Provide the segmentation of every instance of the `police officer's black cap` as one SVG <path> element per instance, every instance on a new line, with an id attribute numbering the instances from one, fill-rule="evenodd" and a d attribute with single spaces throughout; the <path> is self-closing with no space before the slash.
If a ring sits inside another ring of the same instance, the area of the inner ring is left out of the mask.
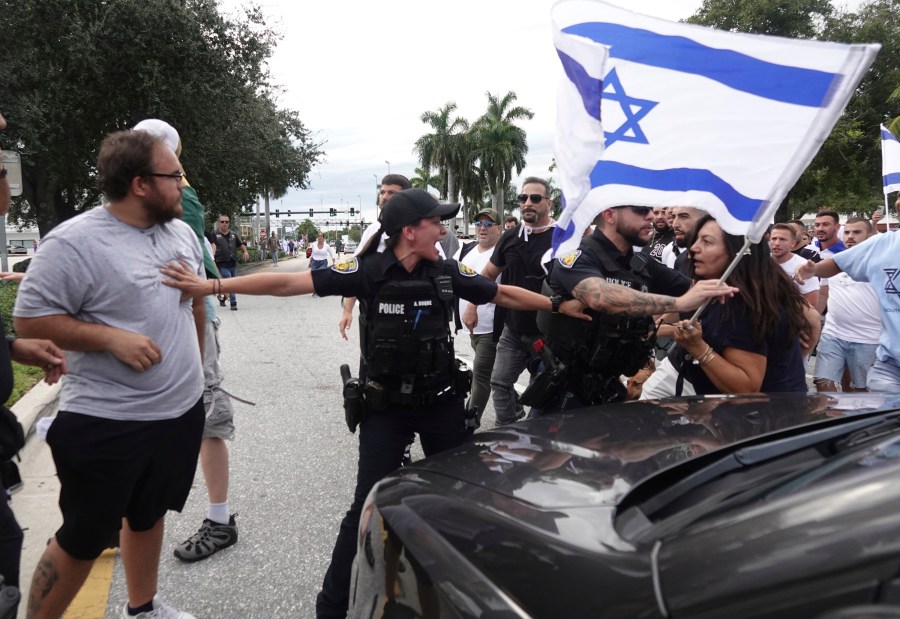
<path id="1" fill-rule="evenodd" d="M 382 210 L 380 218 L 384 232 L 390 236 L 396 233 L 404 226 L 413 224 L 421 219 L 431 217 L 438 217 L 442 220 L 450 219 L 456 215 L 460 207 L 459 203 L 440 203 L 436 198 L 426 191 L 416 188 L 410 188 L 395 194 L 386 202 Z"/>

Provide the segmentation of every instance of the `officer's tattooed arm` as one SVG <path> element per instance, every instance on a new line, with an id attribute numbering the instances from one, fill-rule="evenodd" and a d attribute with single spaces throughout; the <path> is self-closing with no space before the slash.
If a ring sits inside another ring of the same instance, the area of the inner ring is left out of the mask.
<path id="1" fill-rule="evenodd" d="M 630 316 L 645 316 L 676 311 L 676 301 L 675 297 L 646 293 L 616 284 L 612 284 L 599 277 L 590 277 L 580 281 L 572 291 L 573 296 L 592 309 L 612 314 L 622 314 Z"/>
<path id="2" fill-rule="evenodd" d="M 720 284 L 714 280 L 705 280 L 695 283 L 688 292 L 679 297 L 674 297 L 642 292 L 620 285 L 611 283 L 599 277 L 588 277 L 579 282 L 572 291 L 573 297 L 592 309 L 612 314 L 621 314 L 629 316 L 646 316 L 672 312 L 683 312 L 697 309 L 708 299 L 733 296 L 738 290 L 725 284 Z"/>

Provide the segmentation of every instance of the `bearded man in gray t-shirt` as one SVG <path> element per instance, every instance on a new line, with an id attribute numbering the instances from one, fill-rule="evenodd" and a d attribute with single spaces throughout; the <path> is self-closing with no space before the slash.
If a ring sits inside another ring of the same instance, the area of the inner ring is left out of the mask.
<path id="1" fill-rule="evenodd" d="M 49 338 L 68 353 L 69 372 L 60 392 L 60 412 L 47 433 L 61 485 L 60 504 L 64 522 L 45 551 L 32 582 L 28 608 L 29 617 L 60 617 L 90 572 L 91 566 L 121 525 L 120 542 L 129 595 L 123 613 L 128 616 L 193 618 L 165 605 L 155 594 L 165 511 L 182 509 L 192 483 L 204 425 L 202 349 L 205 314 L 203 300 L 182 300 L 180 292 L 162 284 L 161 265 L 181 259 L 203 278 L 202 250 L 191 228 L 180 219 L 183 178 L 177 155 L 157 137 L 143 131 L 122 131 L 105 137 L 98 158 L 98 184 L 110 202 L 58 225 L 43 241 L 20 288 L 14 312 L 16 330 L 23 336 Z"/>

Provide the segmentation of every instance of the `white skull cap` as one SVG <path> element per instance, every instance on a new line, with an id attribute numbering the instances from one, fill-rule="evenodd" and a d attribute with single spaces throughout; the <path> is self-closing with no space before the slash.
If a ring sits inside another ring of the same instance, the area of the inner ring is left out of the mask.
<path id="1" fill-rule="evenodd" d="M 177 149 L 180 142 L 180 138 L 177 130 L 166 122 L 158 119 L 145 119 L 137 124 L 133 129 L 150 133 L 162 139 L 165 144 L 171 148 L 173 152 L 177 152 Z"/>

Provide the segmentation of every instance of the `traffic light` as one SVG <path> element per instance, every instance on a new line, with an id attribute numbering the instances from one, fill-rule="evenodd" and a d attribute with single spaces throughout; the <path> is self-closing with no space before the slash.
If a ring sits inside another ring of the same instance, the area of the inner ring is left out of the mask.
<path id="1" fill-rule="evenodd" d="M 310 208 L 312 209 L 309 209 L 309 217 L 312 218 L 314 217 L 314 209 Z"/>
<path id="2" fill-rule="evenodd" d="M 276 209 L 275 212 L 275 216 L 278 217 L 279 217 L 279 209 Z"/>
<path id="3" fill-rule="evenodd" d="M 290 210 L 287 211 L 287 216 L 290 217 L 292 216 L 292 211 Z"/>
<path id="4" fill-rule="evenodd" d="M 334 208 L 329 208 L 329 216 L 336 216 L 336 209 Z"/>
<path id="5" fill-rule="evenodd" d="M 350 217 L 355 216 L 355 209 L 354 207 L 350 207 L 349 211 Z"/>

